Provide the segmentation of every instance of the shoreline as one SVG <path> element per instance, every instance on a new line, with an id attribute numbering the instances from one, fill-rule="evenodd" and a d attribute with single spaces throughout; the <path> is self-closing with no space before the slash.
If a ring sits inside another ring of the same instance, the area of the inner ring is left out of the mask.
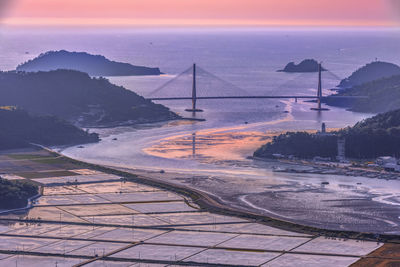
<path id="1" fill-rule="evenodd" d="M 195 203 L 203 209 L 213 213 L 237 217 L 242 218 L 251 219 L 275 228 L 307 234 L 314 235 L 349 239 L 353 239 L 383 242 L 388 243 L 395 243 L 400 244 L 400 235 L 366 233 L 353 231 L 344 231 L 325 229 L 300 224 L 259 214 L 235 207 L 232 207 L 222 202 L 215 197 L 201 190 L 190 188 L 186 186 L 147 176 L 140 174 L 135 174 L 135 170 L 123 168 L 116 168 L 98 164 L 94 164 L 78 160 L 73 159 L 48 148 L 44 148 L 49 152 L 56 153 L 65 160 L 83 167 L 89 168 L 107 173 L 126 177 L 127 179 L 140 184 L 148 185 L 160 188 L 189 197 Z"/>
<path id="2" fill-rule="evenodd" d="M 261 123 L 237 124 L 231 126 L 221 125 L 196 124 L 177 128 L 173 127 L 160 128 L 134 132 L 126 129 L 105 131 L 105 138 L 102 143 L 79 150 L 75 148 L 59 151 L 73 158 L 102 165 L 137 170 L 147 170 L 148 175 L 203 191 L 209 194 L 218 196 L 228 205 L 271 217 L 320 228 L 378 233 L 399 234 L 400 230 L 398 223 L 398 209 L 384 198 L 385 202 L 380 200 L 375 195 L 386 196 L 388 191 L 398 198 L 393 186 L 398 184 L 397 180 L 390 181 L 355 177 L 356 182 L 351 175 L 338 175 L 342 177 L 332 177 L 337 170 L 324 171 L 280 173 L 273 171 L 273 167 L 304 169 L 313 169 L 286 163 L 266 163 L 249 160 L 247 156 L 252 155 L 255 150 L 269 140 L 247 135 L 252 131 L 258 131 L 258 134 L 272 136 L 291 129 L 298 129 L 302 131 L 316 131 L 310 123 L 302 123 L 300 113 L 305 106 L 290 102 L 286 104 L 286 109 L 292 108 L 291 113 L 283 113 L 279 119 Z M 238 198 L 248 193 L 247 200 L 261 209 L 251 207 Z M 163 171 L 168 172 L 162 176 L 151 171 Z M 337 125 L 329 124 L 329 130 L 335 130 Z M 315 124 L 314 118 L 306 117 Z M 283 215 L 276 216 L 268 211 Z M 324 114 L 332 116 L 337 112 Z M 374 214 L 373 210 L 379 210 L 378 214 Z M 113 137 L 118 138 L 117 142 L 113 141 Z M 347 186 L 342 188 L 342 181 Z M 145 176 L 147 172 L 139 172 Z M 285 189 L 287 193 L 279 193 Z M 295 201 L 296 196 L 300 201 Z M 314 200 L 319 199 L 319 204 Z M 382 181 L 382 187 L 378 185 Z"/>
<path id="3" fill-rule="evenodd" d="M 350 176 L 354 176 L 374 179 L 395 180 L 399 180 L 400 176 L 400 173 L 381 170 L 377 170 L 372 168 L 360 167 L 353 166 L 349 164 L 341 166 L 339 162 L 315 162 L 307 160 L 288 160 L 290 159 L 285 160 L 273 159 L 257 157 L 250 157 L 248 158 L 256 161 L 269 162 L 284 163 L 304 167 L 309 167 L 312 169 L 298 169 L 292 168 L 276 169 L 272 170 L 275 172 L 284 173 L 307 174 L 335 175 Z"/>

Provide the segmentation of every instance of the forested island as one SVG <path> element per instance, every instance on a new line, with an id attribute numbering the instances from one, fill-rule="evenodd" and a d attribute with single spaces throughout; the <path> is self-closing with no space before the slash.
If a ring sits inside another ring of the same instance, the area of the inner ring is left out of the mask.
<path id="1" fill-rule="evenodd" d="M 137 94 L 122 87 L 114 85 L 104 78 L 92 78 L 87 74 L 82 72 L 71 70 L 58 70 L 46 72 L 0 72 L 0 106 L 17 106 L 22 108 L 32 114 L 43 115 L 50 115 L 59 117 L 81 127 L 102 127 L 154 122 L 177 119 L 181 118 L 164 106 L 157 104 L 145 99 Z"/>
<path id="2" fill-rule="evenodd" d="M 343 89 L 348 88 L 366 83 L 383 78 L 388 77 L 395 75 L 400 75 L 400 67 L 394 64 L 386 62 L 376 61 L 368 64 L 358 69 L 354 72 L 348 77 L 342 80 L 338 86 L 338 87 Z"/>
<path id="3" fill-rule="evenodd" d="M 295 62 L 291 62 L 286 65 L 284 69 L 280 70 L 277 71 L 280 72 L 298 73 L 309 72 L 318 72 L 319 70 L 319 64 L 316 60 L 312 59 L 307 59 L 298 64 L 293 63 Z M 326 71 L 326 69 L 322 67 L 321 69 L 322 71 Z"/>
<path id="4" fill-rule="evenodd" d="M 12 209 L 25 207 L 28 203 L 28 199 L 38 194 L 38 186 L 28 181 L 24 180 L 23 181 L 17 180 L 11 181 L 4 179 L 0 178 L 0 209 Z"/>
<path id="5" fill-rule="evenodd" d="M 57 145 L 73 145 L 87 143 L 98 142 L 100 137 L 95 133 L 89 133 L 67 122 L 52 116 L 35 116 L 29 115 L 26 111 L 10 107 L 2 107 L 0 110 L 0 150 L 9 149 L 22 148 L 30 146 L 31 143 L 48 146 Z"/>
<path id="6" fill-rule="evenodd" d="M 128 63 L 124 63 L 112 61 L 100 55 L 92 55 L 85 52 L 71 52 L 64 50 L 58 51 L 49 51 L 40 55 L 35 58 L 17 66 L 16 70 L 29 72 L 46 71 L 61 69 L 78 70 L 87 73 L 92 76 L 127 76 L 150 75 L 159 75 L 163 73 L 157 68 L 152 68 L 140 66 L 135 66 Z"/>
<path id="7" fill-rule="evenodd" d="M 386 155 L 400 157 L 400 109 L 377 115 L 373 117 L 357 123 L 352 127 L 348 127 L 329 134 L 313 134 L 305 132 L 288 132 L 275 137 L 271 142 L 264 145 L 253 153 L 255 157 L 266 158 L 273 158 L 275 153 L 287 156 L 291 155 L 299 158 L 310 159 L 317 156 L 335 159 L 337 155 L 337 142 L 338 138 L 345 139 L 346 157 L 361 159 L 370 159 Z"/>

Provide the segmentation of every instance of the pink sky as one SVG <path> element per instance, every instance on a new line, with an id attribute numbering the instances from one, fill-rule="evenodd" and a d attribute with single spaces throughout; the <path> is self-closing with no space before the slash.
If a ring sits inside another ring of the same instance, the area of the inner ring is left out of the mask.
<path id="1" fill-rule="evenodd" d="M 3 23 L 11 25 L 115 25 L 121 26 L 128 25 L 274 25 L 339 26 L 357 26 L 361 25 L 374 26 L 391 26 L 396 24 L 395 14 L 400 5 L 396 5 L 396 0 L 0 0 L 10 4 L 0 6 Z"/>

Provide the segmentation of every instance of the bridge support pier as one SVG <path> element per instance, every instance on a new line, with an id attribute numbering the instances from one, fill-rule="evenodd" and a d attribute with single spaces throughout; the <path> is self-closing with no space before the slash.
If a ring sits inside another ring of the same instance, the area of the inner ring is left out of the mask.
<path id="1" fill-rule="evenodd" d="M 185 109 L 185 111 L 190 112 L 196 113 L 197 112 L 203 112 L 203 110 L 199 109 L 196 108 L 197 96 L 196 79 L 196 64 L 193 64 L 193 78 L 192 95 L 192 109 Z"/>
<path id="2" fill-rule="evenodd" d="M 319 70 L 318 68 L 319 76 L 318 84 L 317 99 L 317 107 L 315 108 L 311 108 L 311 110 L 318 111 L 327 111 L 330 109 L 326 108 L 322 108 L 322 102 L 321 104 L 322 96 L 322 67 L 320 62 L 319 64 Z"/>

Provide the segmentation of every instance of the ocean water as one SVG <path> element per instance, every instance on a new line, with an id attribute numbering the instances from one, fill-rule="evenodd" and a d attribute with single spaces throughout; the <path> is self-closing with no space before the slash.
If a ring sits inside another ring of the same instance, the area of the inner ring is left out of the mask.
<path id="1" fill-rule="evenodd" d="M 341 78 L 346 77 L 358 68 L 376 59 L 400 64 L 400 31 L 387 29 L 353 30 L 322 29 L 316 30 L 262 29 L 222 29 L 216 30 L 188 29 L 122 29 L 97 31 L 79 30 L 20 30 L 1 29 L 0 34 L 0 70 L 11 70 L 21 63 L 49 50 L 85 51 L 94 54 L 101 54 L 112 60 L 153 67 L 159 67 L 166 75 L 139 77 L 109 77 L 109 81 L 146 96 L 190 67 L 194 63 L 214 76 L 198 75 L 198 96 L 232 95 L 244 92 L 253 95 L 316 95 L 317 73 L 293 74 L 277 72 L 289 62 L 312 58 L 320 61 L 330 72 L 323 72 L 324 94 L 330 94 Z M 290 100 L 220 100 L 198 101 L 198 107 L 205 110 L 195 116 L 199 118 L 205 118 L 205 122 L 178 122 L 107 129 L 91 129 L 101 134 L 101 143 L 63 149 L 63 153 L 69 156 L 97 163 L 130 168 L 202 175 L 209 177 L 222 177 L 228 181 L 242 180 L 244 189 L 247 181 L 261 180 L 267 188 L 270 184 L 285 186 L 289 192 L 296 192 L 297 199 L 308 212 L 283 218 L 319 226 L 326 225 L 333 228 L 335 216 L 321 216 L 323 210 L 339 214 L 356 214 L 340 228 L 356 230 L 358 217 L 362 219 L 368 230 L 368 219 L 376 229 L 376 222 L 381 223 L 382 232 L 399 232 L 400 212 L 397 199 L 400 199 L 398 181 L 386 181 L 363 178 L 352 179 L 338 176 L 281 174 L 273 173 L 268 165 L 245 159 L 261 144 L 266 141 L 261 137 L 270 133 L 291 130 L 317 130 L 324 121 L 329 128 L 345 127 L 372 115 L 351 112 L 333 107 L 327 112 L 309 111 L 314 103 Z M 389 212 L 358 214 L 356 206 L 348 205 L 352 210 L 335 207 L 325 201 L 327 196 L 335 199 L 363 197 L 370 207 L 379 204 L 389 208 Z M 191 95 L 191 75 L 185 75 L 153 96 Z M 312 188 L 319 187 L 328 178 L 332 186 L 317 206 L 313 194 L 301 194 Z M 167 101 L 162 103 L 181 115 L 189 117 L 193 115 L 183 110 L 191 106 L 191 101 Z M 257 211 L 279 215 L 280 210 L 266 204 Z M 253 196 L 246 196 L 254 193 L 249 189 L 248 194 L 243 193 L 249 206 Z M 354 184 L 362 179 L 362 190 Z M 313 224 L 324 217 L 328 220 Z"/>
<path id="2" fill-rule="evenodd" d="M 325 89 L 333 88 L 339 83 L 338 77 L 344 78 L 361 66 L 376 59 L 400 64 L 400 59 L 393 56 L 399 54 L 400 32 L 393 30 L 354 31 L 324 30 L 241 29 L 209 30 L 202 29 L 188 30 L 179 29 L 151 30 L 147 29 L 93 31 L 12 29 L 1 29 L 0 34 L 0 70 L 12 70 L 19 64 L 49 50 L 65 49 L 72 51 L 84 51 L 94 54 L 101 54 L 110 59 L 134 64 L 160 68 L 166 75 L 159 77 L 112 77 L 111 81 L 145 96 L 189 67 L 194 63 L 220 78 L 245 91 L 252 95 L 305 95 L 316 94 L 317 80 L 316 74 L 292 74 L 275 72 L 291 61 L 299 62 L 307 57 L 322 61 L 325 67 L 337 76 L 324 72 L 323 83 Z M 208 120 L 213 117 L 216 125 L 234 125 L 238 122 L 248 121 L 250 123 L 260 122 L 279 118 L 285 106 L 273 100 L 219 100 L 199 101 L 198 105 L 207 112 L 200 115 Z M 214 93 L 229 95 L 233 90 L 225 83 L 213 80 L 209 85 L 207 78 L 199 77 L 198 82 L 199 97 L 207 88 L 206 96 Z M 171 86 L 163 91 L 169 95 L 188 95 L 192 87 L 188 80 L 175 87 Z M 330 121 L 329 115 L 321 117 L 334 127 L 353 123 L 361 117 L 357 115 L 347 118 L 347 113 L 343 122 Z M 180 113 L 190 105 L 190 101 L 176 101 L 165 104 Z"/>

